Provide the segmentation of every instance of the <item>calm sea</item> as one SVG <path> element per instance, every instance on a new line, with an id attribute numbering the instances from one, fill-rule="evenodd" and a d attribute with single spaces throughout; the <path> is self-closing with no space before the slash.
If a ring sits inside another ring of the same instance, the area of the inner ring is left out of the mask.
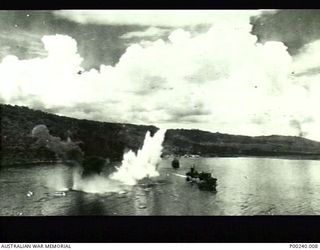
<path id="1" fill-rule="evenodd" d="M 139 184 L 126 191 L 99 193 L 87 193 L 79 191 L 66 191 L 60 194 L 55 187 L 63 185 L 72 186 L 72 168 L 62 165 L 46 165 L 4 168 L 0 172 L 0 216 L 77 215 L 311 215 L 320 214 L 320 161 L 312 160 L 297 160 L 261 158 L 186 158 L 181 160 L 181 168 L 177 170 L 172 169 L 170 160 L 162 160 L 159 168 L 160 176 L 151 181 L 151 185 Z M 199 190 L 197 186 L 186 182 L 184 178 L 175 174 L 185 175 L 193 163 L 198 170 L 209 171 L 218 179 L 217 193 Z"/>

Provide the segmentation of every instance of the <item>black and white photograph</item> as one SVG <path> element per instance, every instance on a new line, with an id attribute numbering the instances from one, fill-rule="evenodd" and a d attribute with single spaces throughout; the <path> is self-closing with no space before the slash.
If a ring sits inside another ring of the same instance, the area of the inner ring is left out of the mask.
<path id="1" fill-rule="evenodd" d="M 234 216 L 320 215 L 320 10 L 289 9 L 189 10 L 106 10 L 67 9 L 63 10 L 0 10 L 0 86 L 1 128 L 0 217 L 55 216 Z"/>

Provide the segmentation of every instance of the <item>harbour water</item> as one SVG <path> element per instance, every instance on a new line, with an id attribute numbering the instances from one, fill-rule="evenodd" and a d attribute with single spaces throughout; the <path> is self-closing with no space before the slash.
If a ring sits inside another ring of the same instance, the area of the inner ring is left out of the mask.
<path id="1" fill-rule="evenodd" d="M 171 160 L 163 159 L 158 167 L 159 175 L 147 183 L 139 183 L 121 190 L 115 190 L 97 193 L 88 193 L 80 191 L 67 190 L 61 190 L 62 185 L 72 187 L 72 168 L 61 164 L 55 165 L 24 166 L 1 168 L 0 173 L 0 216 L 46 216 L 57 215 L 61 216 L 78 215 L 225 215 L 316 215 L 320 214 L 320 161 L 267 158 L 253 158 L 182 158 L 180 162 L 181 167 L 176 170 L 171 167 Z M 194 163 L 197 170 L 212 172 L 214 177 L 218 178 L 217 192 L 200 191 L 196 185 L 192 185 L 179 175 L 184 175 L 188 170 Z"/>

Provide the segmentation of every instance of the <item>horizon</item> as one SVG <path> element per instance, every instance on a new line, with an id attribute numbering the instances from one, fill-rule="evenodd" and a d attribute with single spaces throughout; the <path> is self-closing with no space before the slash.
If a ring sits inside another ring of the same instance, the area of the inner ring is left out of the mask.
<path id="1" fill-rule="evenodd" d="M 293 136 L 320 141 L 320 116 L 316 109 L 320 103 L 320 87 L 318 83 L 320 75 L 320 33 L 318 29 L 320 22 L 320 10 L 130 10 L 85 10 L 25 11 L 0 11 L 0 76 L 0 103 L 22 106 L 72 118 L 105 122 L 150 125 L 167 129 L 196 129 L 209 132 L 248 136 L 268 136 L 272 135 Z"/>
<path id="2" fill-rule="evenodd" d="M 127 123 L 113 122 L 94 120 L 82 118 L 78 118 L 62 115 L 51 113 L 47 111 L 39 109 L 35 109 L 25 106 L 6 104 L 0 103 L 0 105 L 8 105 L 13 107 L 26 108 L 33 111 L 38 111 L 51 115 L 53 115 L 61 117 L 85 121 L 89 121 L 105 123 L 132 125 L 135 126 L 145 126 L 147 127 L 152 126 L 158 128 L 156 129 L 175 130 L 188 130 L 186 131 L 194 130 L 202 132 L 206 132 L 214 134 L 218 134 L 235 136 L 254 137 L 270 137 L 274 136 L 285 137 L 295 137 L 312 141 L 316 142 L 320 142 L 320 141 L 314 140 L 299 136 L 295 136 L 295 135 L 291 136 L 278 134 L 273 134 L 263 135 L 251 136 L 240 134 L 235 134 L 225 133 L 222 131 L 218 131 L 212 132 L 214 131 L 203 130 L 196 128 L 167 128 L 157 127 L 156 125 L 150 124 L 143 124 Z"/>

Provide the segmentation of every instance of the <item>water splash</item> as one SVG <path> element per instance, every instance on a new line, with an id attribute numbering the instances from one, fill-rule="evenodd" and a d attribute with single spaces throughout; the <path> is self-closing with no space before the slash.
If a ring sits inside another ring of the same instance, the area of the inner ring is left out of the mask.
<path id="1" fill-rule="evenodd" d="M 142 148 L 136 154 L 132 151 L 125 153 L 123 159 L 122 163 L 115 173 L 112 174 L 108 177 L 100 175 L 93 175 L 89 177 L 83 178 L 81 174 L 81 169 L 74 169 L 73 176 L 73 185 L 72 189 L 90 193 L 122 192 L 123 190 L 127 190 L 130 186 L 135 185 L 137 181 L 147 177 L 153 177 L 160 176 L 156 168 L 161 160 L 162 146 L 166 130 L 159 130 L 152 138 L 149 131 L 146 134 Z"/>
<path id="2" fill-rule="evenodd" d="M 111 179 L 119 181 L 127 185 L 136 185 L 137 181 L 142 179 L 146 177 L 154 177 L 159 176 L 157 169 L 158 164 L 160 163 L 162 150 L 162 145 L 166 131 L 166 130 L 161 129 L 156 132 L 152 138 L 149 131 L 146 134 L 144 141 L 143 146 L 136 154 L 132 151 L 127 152 L 124 156 L 122 163 L 115 173 L 110 176 Z"/>
<path id="3" fill-rule="evenodd" d="M 70 186 L 69 181 L 68 167 L 66 165 L 60 164 L 55 167 L 56 168 L 50 169 L 48 172 L 48 174 L 45 178 L 45 186 L 50 189 L 56 191 L 68 191 Z"/>
<path id="4" fill-rule="evenodd" d="M 76 170 L 73 173 L 73 185 L 72 189 L 75 190 L 82 191 L 88 193 L 99 193 L 118 192 L 126 189 L 124 188 L 120 183 L 107 177 L 98 175 L 93 175 L 89 177 L 84 178 L 82 177 L 80 172 Z"/>

